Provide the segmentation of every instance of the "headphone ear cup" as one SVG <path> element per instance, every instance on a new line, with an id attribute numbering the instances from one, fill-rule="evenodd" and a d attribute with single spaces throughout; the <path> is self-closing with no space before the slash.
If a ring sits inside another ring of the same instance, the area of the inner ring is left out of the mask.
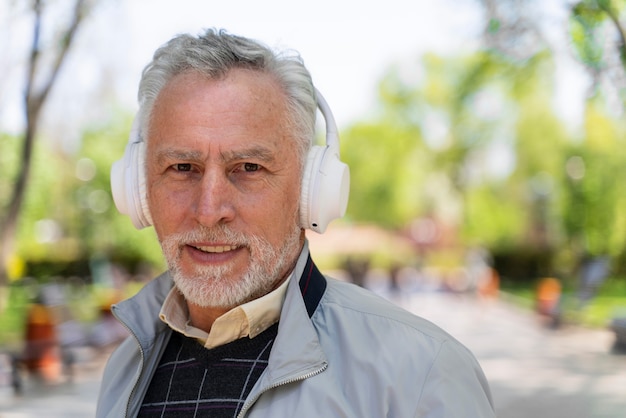
<path id="1" fill-rule="evenodd" d="M 153 222 L 148 204 L 147 196 L 146 177 L 146 166 L 145 162 L 146 150 L 146 145 L 143 141 L 138 144 L 136 161 L 138 162 L 134 167 L 134 177 L 132 182 L 133 188 L 133 195 L 136 206 L 136 210 L 134 215 L 131 218 L 138 229 L 145 227 L 151 226 Z"/>
<path id="2" fill-rule="evenodd" d="M 313 146 L 308 154 L 301 187 L 300 221 L 303 228 L 307 228 L 319 233 L 323 233 L 331 221 L 341 217 L 345 214 L 348 202 L 350 177 L 348 166 L 339 160 L 338 156 L 329 146 Z"/>
<path id="3" fill-rule="evenodd" d="M 130 216 L 132 223 L 137 229 L 141 229 L 152 224 L 152 219 L 148 208 L 146 188 L 145 169 L 145 143 L 142 141 L 133 141 L 131 136 L 131 142 L 128 143 L 123 157 L 112 165 L 111 172 L 111 188 L 114 202 L 119 212 Z"/>
<path id="4" fill-rule="evenodd" d="M 324 147 L 314 145 L 308 152 L 301 183 L 300 214 L 300 227 L 307 229 L 312 229 L 311 210 L 311 205 L 314 200 L 315 183 L 316 173 L 319 169 L 324 150 Z"/>

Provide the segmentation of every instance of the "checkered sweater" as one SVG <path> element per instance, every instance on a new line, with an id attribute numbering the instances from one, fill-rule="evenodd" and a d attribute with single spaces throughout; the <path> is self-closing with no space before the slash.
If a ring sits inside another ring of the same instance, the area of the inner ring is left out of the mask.
<path id="1" fill-rule="evenodd" d="M 248 394 L 266 367 L 272 345 L 277 334 L 278 325 L 276 324 L 252 339 L 245 337 L 222 346 L 207 350 L 195 340 L 173 332 L 144 398 L 138 417 L 236 417 L 243 405 Z"/>

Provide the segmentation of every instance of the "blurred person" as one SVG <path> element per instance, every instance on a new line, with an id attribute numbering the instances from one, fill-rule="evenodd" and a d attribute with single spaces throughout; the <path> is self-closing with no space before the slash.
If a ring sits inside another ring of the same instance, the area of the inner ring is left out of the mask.
<path id="1" fill-rule="evenodd" d="M 537 286 L 536 295 L 536 309 L 539 315 L 543 317 L 547 320 L 547 325 L 552 328 L 558 328 L 561 320 L 561 300 L 562 288 L 561 283 L 557 278 L 551 277 L 541 278 Z"/>
<path id="2" fill-rule="evenodd" d="M 579 273 L 580 277 L 580 286 L 578 291 L 579 303 L 579 309 L 585 307 L 595 296 L 598 290 L 607 277 L 610 272 L 610 258 L 605 256 L 593 256 L 587 253 L 582 259 Z"/>
<path id="3" fill-rule="evenodd" d="M 40 290 L 34 301 L 30 306 L 27 313 L 25 331 L 25 344 L 23 353 L 21 359 L 27 371 L 34 376 L 41 379 L 45 382 L 50 383 L 56 382 L 60 378 L 62 370 L 62 357 L 57 328 L 57 320 L 50 305 L 46 300 L 45 294 L 45 290 Z"/>
<path id="4" fill-rule="evenodd" d="M 46 284 L 39 289 L 33 302 L 29 307 L 26 318 L 25 335 L 25 345 L 22 355 L 16 360 L 24 365 L 28 372 L 45 383 L 59 383 L 62 376 L 70 382 L 73 378 L 73 367 L 75 362 L 74 349 L 86 343 L 83 327 L 75 318 L 68 304 L 62 286 L 57 284 Z"/>
<path id="5" fill-rule="evenodd" d="M 349 176 L 347 167 L 339 159 L 339 146 L 333 117 L 297 52 L 275 52 L 257 41 L 210 29 L 199 36 L 179 35 L 158 49 L 143 73 L 139 88 L 140 107 L 124 157 L 112 167 L 112 191 L 119 210 L 129 215 L 137 227 L 154 225 L 169 270 L 146 285 L 136 296 L 113 306 L 113 313 L 132 333 L 111 356 L 105 369 L 97 409 L 97 417 L 207 416 L 216 417 L 495 417 L 488 383 L 478 363 L 469 350 L 434 324 L 415 316 L 361 288 L 323 276 L 311 259 L 304 230 L 323 232 L 330 221 L 343 215 L 347 202 Z M 326 121 L 326 146 L 312 145 L 317 107 Z"/>

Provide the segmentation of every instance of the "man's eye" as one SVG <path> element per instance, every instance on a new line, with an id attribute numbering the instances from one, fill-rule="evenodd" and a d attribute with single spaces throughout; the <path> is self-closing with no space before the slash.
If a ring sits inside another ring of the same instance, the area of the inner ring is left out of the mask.
<path id="1" fill-rule="evenodd" d="M 175 164 L 174 167 L 176 171 L 183 172 L 187 172 L 191 171 L 191 164 L 185 163 L 181 163 L 179 164 Z"/>
<path id="2" fill-rule="evenodd" d="M 251 163 L 244 163 L 243 166 L 244 171 L 249 172 L 254 172 L 259 170 L 260 168 L 259 164 Z"/>

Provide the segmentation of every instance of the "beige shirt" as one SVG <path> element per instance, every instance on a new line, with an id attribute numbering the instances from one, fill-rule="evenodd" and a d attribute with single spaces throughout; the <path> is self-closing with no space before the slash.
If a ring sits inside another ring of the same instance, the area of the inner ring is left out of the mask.
<path id="1" fill-rule="evenodd" d="M 234 308 L 217 318 L 213 324 L 209 333 L 190 325 L 189 312 L 185 300 L 175 286 L 171 289 L 162 306 L 159 316 L 161 320 L 174 330 L 188 337 L 195 338 L 208 349 L 223 345 L 246 336 L 253 338 L 270 327 L 278 321 L 291 275 L 275 290 L 264 296 Z"/>

